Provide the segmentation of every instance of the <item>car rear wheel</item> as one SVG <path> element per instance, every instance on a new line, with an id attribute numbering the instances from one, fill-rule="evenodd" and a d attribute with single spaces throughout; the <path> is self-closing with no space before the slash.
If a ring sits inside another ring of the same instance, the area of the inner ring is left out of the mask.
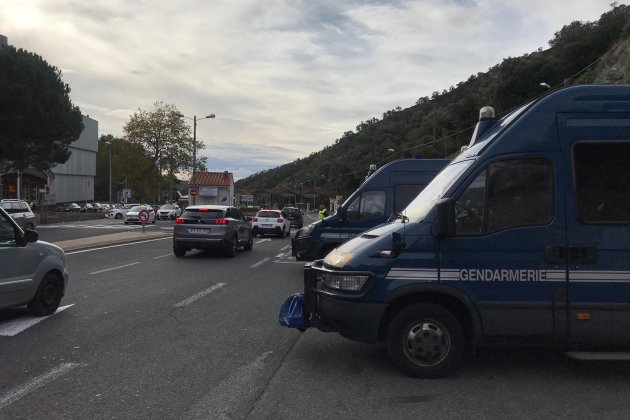
<path id="1" fill-rule="evenodd" d="M 247 251 L 248 251 L 252 250 L 253 246 L 253 242 L 254 236 L 253 234 L 250 234 L 248 242 L 244 245 L 244 249 Z"/>
<path id="2" fill-rule="evenodd" d="M 48 273 L 42 280 L 33 299 L 29 302 L 27 306 L 30 313 L 36 316 L 45 316 L 52 315 L 59 307 L 63 294 L 63 281 L 56 274 Z"/>
<path id="3" fill-rule="evenodd" d="M 231 258 L 235 257 L 237 252 L 238 242 L 237 237 L 233 236 L 231 243 L 228 244 L 228 247 L 226 251 L 226 255 Z"/>
<path id="4" fill-rule="evenodd" d="M 393 317 L 389 325 L 387 337 L 388 352 L 393 363 L 406 375 L 419 378 L 435 378 L 445 376 L 455 369 L 462 359 L 465 346 L 464 332 L 460 322 L 452 312 L 439 305 L 424 303 L 418 303 L 403 308 Z"/>
<path id="5" fill-rule="evenodd" d="M 286 228 L 283 226 L 282 230 L 278 232 L 277 236 L 282 238 L 283 237 L 286 235 Z"/>
<path id="6" fill-rule="evenodd" d="M 122 217 L 122 214 L 118 213 L 115 215 L 115 219 L 122 219 L 123 215 Z"/>
<path id="7" fill-rule="evenodd" d="M 186 248 L 180 246 L 174 245 L 173 246 L 173 252 L 175 256 L 180 258 L 185 256 L 186 252 Z"/>
<path id="8" fill-rule="evenodd" d="M 291 228 L 290 226 L 287 232 L 286 231 L 286 236 L 290 236 L 291 234 Z"/>

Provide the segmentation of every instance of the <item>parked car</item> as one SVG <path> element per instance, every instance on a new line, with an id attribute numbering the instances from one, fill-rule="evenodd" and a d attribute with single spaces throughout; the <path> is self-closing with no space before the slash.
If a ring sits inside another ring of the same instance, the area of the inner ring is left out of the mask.
<path id="1" fill-rule="evenodd" d="M 96 212 L 100 213 L 103 212 L 104 208 L 104 207 L 101 203 L 95 202 L 91 204 Z"/>
<path id="2" fill-rule="evenodd" d="M 149 214 L 149 219 L 147 223 L 155 223 L 156 221 L 155 217 L 155 213 L 152 207 L 147 205 L 143 205 L 139 206 L 135 206 L 129 209 L 124 216 L 124 224 L 135 223 L 140 223 L 139 215 L 142 210 L 147 210 Z"/>
<path id="3" fill-rule="evenodd" d="M 229 206 L 211 205 L 188 206 L 176 220 L 173 232 L 173 251 L 176 257 L 183 257 L 188 250 L 195 249 L 207 249 L 220 250 L 230 257 L 234 257 L 237 252 L 237 248 L 241 246 L 248 251 L 252 249 L 254 237 L 250 223 L 237 208 Z"/>
<path id="4" fill-rule="evenodd" d="M 81 207 L 76 203 L 69 203 L 60 208 L 62 209 L 60 211 L 58 206 L 57 211 L 68 212 L 79 212 L 81 211 Z"/>
<path id="5" fill-rule="evenodd" d="M 92 213 L 96 211 L 94 207 L 91 203 L 86 203 L 80 208 L 80 212 L 87 213 Z"/>
<path id="6" fill-rule="evenodd" d="M 65 258 L 63 250 L 56 246 L 45 242 L 38 242 L 38 233 L 30 229 L 22 230 L 16 222 L 4 210 L 0 209 L 0 268 L 0 309 L 17 306 L 27 305 L 29 312 L 37 316 L 45 316 L 53 314 L 58 308 L 67 286 L 68 280 L 68 272 L 65 265 Z"/>
<path id="7" fill-rule="evenodd" d="M 289 220 L 283 217 L 280 210 L 260 210 L 252 220 L 252 228 L 254 236 L 259 235 L 263 236 L 265 234 L 274 234 L 280 237 L 289 236 L 291 232 L 291 224 Z"/>
<path id="8" fill-rule="evenodd" d="M 117 219 L 122 219 L 128 211 L 130 208 L 141 205 L 139 203 L 137 204 L 130 204 L 124 205 L 117 207 L 116 206 L 111 210 L 109 212 L 106 216 L 107 217 Z"/>
<path id="9" fill-rule="evenodd" d="M 302 228 L 303 226 L 303 217 L 301 212 L 299 208 L 293 207 L 284 207 L 281 211 L 283 217 L 290 221 L 291 227 Z"/>
<path id="10" fill-rule="evenodd" d="M 35 229 L 36 225 L 36 220 L 35 215 L 25 201 L 16 199 L 4 199 L 0 201 L 0 205 L 13 220 L 23 229 Z"/>
<path id="11" fill-rule="evenodd" d="M 177 205 L 171 204 L 163 204 L 157 212 L 157 220 L 174 219 L 181 215 L 182 211 Z"/>

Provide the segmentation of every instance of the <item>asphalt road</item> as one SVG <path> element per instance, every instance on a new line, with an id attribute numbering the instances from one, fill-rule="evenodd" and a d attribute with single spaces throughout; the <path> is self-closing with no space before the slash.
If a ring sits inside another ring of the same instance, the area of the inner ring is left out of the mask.
<path id="1" fill-rule="evenodd" d="M 74 305 L 16 334 L 2 335 L 28 319 L 22 309 L 0 311 L 0 418 L 15 419 L 160 418 L 343 419 L 472 418 L 627 418 L 630 411 L 630 362 L 577 362 L 546 348 L 486 348 L 476 357 L 471 357 L 457 373 L 447 379 L 419 380 L 402 376 L 392 368 L 383 345 L 365 345 L 313 330 L 301 333 L 278 326 L 278 309 L 285 297 L 302 289 L 302 265 L 290 258 L 289 238 L 257 238 L 252 252 L 242 251 L 233 259 L 193 251 L 181 260 L 172 256 L 170 239 L 66 254 L 71 275 L 70 288 L 61 305 Z"/>
<path id="2" fill-rule="evenodd" d="M 102 219 L 88 220 L 78 222 L 58 223 L 37 225 L 37 229 L 40 240 L 48 242 L 56 242 L 82 238 L 90 236 L 96 236 L 139 229 L 143 226 L 135 224 L 125 225 L 123 220 L 118 220 L 103 218 Z M 168 220 L 160 220 L 153 224 L 147 224 L 144 228 L 148 231 L 155 231 L 160 230 L 171 231 L 174 221 Z"/>

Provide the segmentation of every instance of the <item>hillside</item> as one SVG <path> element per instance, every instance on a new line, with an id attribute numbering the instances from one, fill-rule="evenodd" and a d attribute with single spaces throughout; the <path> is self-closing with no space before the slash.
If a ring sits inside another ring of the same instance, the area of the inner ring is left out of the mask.
<path id="1" fill-rule="evenodd" d="M 359 122 L 354 131 L 349 131 L 322 150 L 290 163 L 252 175 L 237 182 L 235 188 L 248 190 L 269 189 L 276 191 L 297 190 L 301 187 L 312 191 L 314 185 L 311 174 L 317 174 L 317 193 L 325 196 L 339 195 L 346 196 L 360 184 L 371 162 L 381 165 L 391 160 L 406 157 L 439 158 L 452 155 L 468 142 L 481 107 L 491 104 L 499 115 L 528 100 L 544 93 L 543 81 L 554 88 L 572 84 L 599 83 L 630 83 L 630 6 L 619 5 L 604 13 L 597 22 L 574 22 L 563 27 L 549 42 L 549 48 L 514 58 L 508 57 L 499 64 L 441 92 L 435 92 L 429 97 L 419 98 L 415 105 L 404 109 L 398 108 L 384 112 L 381 117 Z"/>

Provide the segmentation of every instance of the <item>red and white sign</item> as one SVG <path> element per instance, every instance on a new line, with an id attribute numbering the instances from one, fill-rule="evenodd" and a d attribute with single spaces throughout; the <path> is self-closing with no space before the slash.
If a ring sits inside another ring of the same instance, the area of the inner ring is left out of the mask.
<path id="1" fill-rule="evenodd" d="M 198 194 L 198 190 L 195 188 L 191 188 L 189 193 L 191 197 L 196 197 Z"/>
<path id="2" fill-rule="evenodd" d="M 138 215 L 138 218 L 141 223 L 145 224 L 149 221 L 150 215 L 148 210 L 144 209 L 140 211 Z"/>

